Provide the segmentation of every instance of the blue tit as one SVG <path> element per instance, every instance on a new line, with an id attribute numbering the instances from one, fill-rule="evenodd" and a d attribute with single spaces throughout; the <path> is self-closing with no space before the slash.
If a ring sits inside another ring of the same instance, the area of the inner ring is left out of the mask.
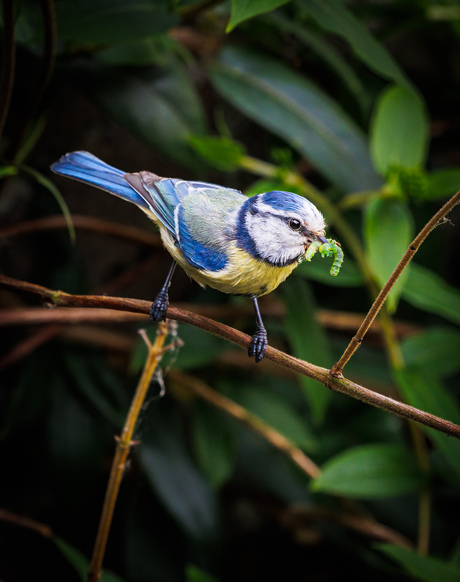
<path id="1" fill-rule="evenodd" d="M 88 152 L 81 151 L 67 154 L 51 166 L 53 172 L 90 184 L 135 204 L 151 218 L 159 228 L 162 241 L 174 261 L 164 284 L 152 305 L 150 313 L 152 321 L 164 320 L 168 304 L 168 291 L 176 264 L 180 265 L 188 275 L 202 286 L 208 286 L 226 293 L 249 296 L 253 299 L 257 324 L 256 331 L 251 340 L 248 352 L 258 362 L 263 358 L 267 345 L 267 333 L 260 314 L 257 298 L 271 292 L 286 279 L 303 259 L 308 248 L 313 241 L 326 242 L 324 217 L 312 203 L 302 197 L 290 192 L 272 191 L 248 198 L 241 191 L 203 182 L 161 177 L 148 171 L 126 173 L 107 164 Z"/>

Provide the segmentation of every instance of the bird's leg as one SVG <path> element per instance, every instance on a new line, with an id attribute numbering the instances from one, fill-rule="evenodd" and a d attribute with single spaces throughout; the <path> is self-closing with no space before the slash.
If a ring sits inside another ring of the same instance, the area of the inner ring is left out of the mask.
<path id="1" fill-rule="evenodd" d="M 263 359 L 268 344 L 267 337 L 267 333 L 263 323 L 259 308 L 257 297 L 253 297 L 257 326 L 254 334 L 249 345 L 248 352 L 249 357 L 255 357 L 255 361 L 258 363 Z"/>
<path id="2" fill-rule="evenodd" d="M 150 309 L 150 318 L 152 321 L 159 322 L 165 319 L 166 312 L 169 304 L 168 292 L 172 277 L 174 273 L 176 266 L 176 262 L 174 261 L 171 267 L 164 284 L 161 289 L 153 303 Z"/>

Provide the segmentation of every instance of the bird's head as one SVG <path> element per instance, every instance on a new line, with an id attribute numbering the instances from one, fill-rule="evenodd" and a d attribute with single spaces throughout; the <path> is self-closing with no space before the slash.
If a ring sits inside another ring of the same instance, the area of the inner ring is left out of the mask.
<path id="1" fill-rule="evenodd" d="M 280 191 L 272 191 L 249 198 L 243 205 L 239 213 L 237 221 L 237 244 L 256 258 L 270 264 L 282 267 L 301 260 L 309 246 L 314 241 L 327 242 L 325 238 L 325 220 L 320 211 L 310 202 L 306 199 L 293 193 Z"/>

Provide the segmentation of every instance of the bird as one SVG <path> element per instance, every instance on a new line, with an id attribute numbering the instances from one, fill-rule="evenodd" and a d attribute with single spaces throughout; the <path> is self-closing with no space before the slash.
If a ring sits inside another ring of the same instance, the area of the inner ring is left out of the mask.
<path id="1" fill-rule="evenodd" d="M 302 260 L 311 244 L 326 243 L 324 217 L 312 202 L 295 193 L 276 190 L 248 197 L 238 190 L 206 182 L 161 177 L 149 171 L 127 173 L 108 164 L 87 151 L 75 151 L 64 155 L 50 167 L 53 172 L 99 188 L 134 204 L 147 214 L 157 226 L 164 246 L 174 260 L 165 281 L 150 308 L 150 320 L 157 322 L 164 320 L 169 303 L 169 289 L 176 265 L 180 266 L 190 277 L 203 287 L 207 286 L 228 294 L 248 296 L 253 300 L 257 327 L 248 347 L 248 355 L 259 362 L 263 359 L 268 343 L 267 332 L 259 309 L 258 298 L 271 292 L 288 277 Z"/>

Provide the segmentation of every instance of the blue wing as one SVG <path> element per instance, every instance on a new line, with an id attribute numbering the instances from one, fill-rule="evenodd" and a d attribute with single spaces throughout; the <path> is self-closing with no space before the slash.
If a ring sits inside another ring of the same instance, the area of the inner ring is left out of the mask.
<path id="1" fill-rule="evenodd" d="M 165 226 L 173 236 L 189 264 L 199 269 L 214 271 L 223 269 L 228 259 L 222 250 L 225 246 L 222 236 L 224 230 L 227 213 L 239 206 L 246 198 L 240 191 L 200 181 L 187 181 L 180 179 L 162 178 L 151 172 L 126 173 L 109 165 L 87 151 L 77 151 L 65 155 L 50 167 L 54 172 L 83 182 L 95 186 L 135 204 L 155 216 L 159 223 Z"/>

